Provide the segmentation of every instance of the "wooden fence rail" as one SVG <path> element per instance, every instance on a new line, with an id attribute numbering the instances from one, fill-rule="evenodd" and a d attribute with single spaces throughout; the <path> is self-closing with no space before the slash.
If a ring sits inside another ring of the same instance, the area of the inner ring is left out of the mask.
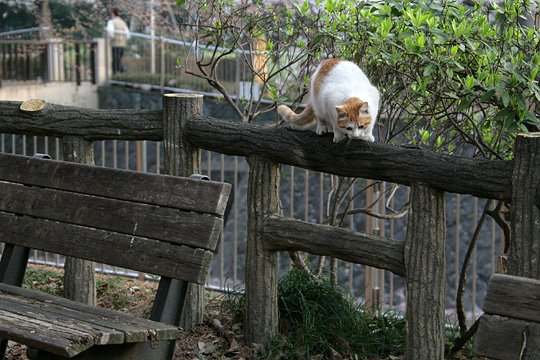
<path id="1" fill-rule="evenodd" d="M 0 133 L 65 137 L 77 136 L 88 141 L 111 139 L 130 140 L 164 140 L 165 146 L 166 172 L 178 175 L 200 169 L 198 150 L 202 148 L 230 155 L 246 156 L 250 166 L 248 194 L 248 235 L 246 265 L 246 327 L 248 339 L 253 342 L 263 342 L 277 332 L 277 266 L 276 251 L 299 250 L 341 258 L 345 260 L 385 269 L 404 277 L 407 283 L 407 326 L 406 359 L 444 359 L 445 223 L 443 192 L 453 192 L 506 201 L 512 204 L 510 249 L 508 272 L 514 275 L 540 278 L 540 239 L 533 234 L 540 232 L 539 188 L 540 176 L 540 134 L 524 134 L 517 137 L 514 161 L 490 161 L 439 155 L 420 149 L 354 141 L 344 144 L 333 144 L 331 136 L 320 137 L 311 132 L 257 126 L 201 116 L 202 100 L 200 96 L 164 95 L 164 111 L 124 110 L 92 110 L 47 104 L 41 111 L 26 113 L 19 110 L 20 102 L 0 102 Z M 411 186 L 411 208 L 406 241 L 402 242 L 343 229 L 313 224 L 281 217 L 279 203 L 279 171 L 281 163 L 343 176 L 382 180 Z M 194 303 L 198 302 L 201 293 L 194 295 Z"/>

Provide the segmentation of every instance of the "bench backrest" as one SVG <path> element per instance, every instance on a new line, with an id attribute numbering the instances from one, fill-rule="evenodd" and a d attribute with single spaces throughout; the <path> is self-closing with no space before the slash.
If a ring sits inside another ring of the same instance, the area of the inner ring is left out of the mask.
<path id="1" fill-rule="evenodd" d="M 491 358 L 504 360 L 509 359 L 540 359 L 540 280 L 501 274 L 493 274 L 489 281 L 483 307 L 484 313 L 480 318 L 475 340 L 474 349 L 477 354 Z"/>
<path id="2" fill-rule="evenodd" d="M 61 254 L 196 283 L 204 283 L 212 257 L 218 241 L 230 188 L 230 184 L 163 175 L 143 173 L 0 153 L 0 242 Z"/>

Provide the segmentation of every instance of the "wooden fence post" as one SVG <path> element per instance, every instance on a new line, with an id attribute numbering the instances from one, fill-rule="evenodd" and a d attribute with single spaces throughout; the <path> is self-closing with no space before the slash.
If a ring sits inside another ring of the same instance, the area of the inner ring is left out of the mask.
<path id="1" fill-rule="evenodd" d="M 540 208 L 540 133 L 522 133 L 517 136 L 514 154 L 514 162 L 512 178 L 511 228 L 508 262 L 508 273 L 512 275 L 540 279 Z"/>
<path id="2" fill-rule="evenodd" d="M 264 244 L 262 229 L 263 221 L 265 215 L 280 213 L 279 185 L 280 181 L 280 165 L 264 158 L 256 156 L 249 156 L 248 161 L 250 166 L 248 188 L 248 226 L 245 280 L 246 292 L 246 307 L 245 320 L 247 340 L 251 343 L 264 343 L 277 333 L 278 325 L 277 290 L 277 252 L 267 250 Z"/>
<path id="3" fill-rule="evenodd" d="M 407 325 L 405 359 L 410 360 L 422 360 L 427 359 L 440 360 L 444 359 L 445 291 L 445 228 L 444 193 L 423 184 L 413 183 L 410 197 L 411 207 L 408 224 L 404 255 L 406 273 L 407 293 L 407 304 L 406 315 Z"/>
<path id="4" fill-rule="evenodd" d="M 64 268 L 64 296 L 69 299 L 83 303 L 92 305 L 96 304 L 95 264 L 91 261 L 68 257 L 66 257 Z M 65 161 L 94 165 L 94 155 L 93 142 L 85 140 L 81 137 L 71 136 L 66 136 L 62 138 L 63 152 Z"/>
<path id="5" fill-rule="evenodd" d="M 200 160 L 200 149 L 191 145 L 186 139 L 186 133 L 185 128 L 189 120 L 195 115 L 201 115 L 203 107 L 203 96 L 192 94 L 165 94 L 163 99 L 164 155 L 164 168 L 166 174 L 178 176 L 189 176 L 195 173 L 200 173 L 201 169 Z M 204 313 L 205 302 L 204 289 L 204 285 L 193 284 L 189 284 L 189 287 L 180 324 L 184 329 L 189 329 L 196 324 L 202 322 Z M 170 286 L 180 286 L 177 280 L 172 280 Z"/>

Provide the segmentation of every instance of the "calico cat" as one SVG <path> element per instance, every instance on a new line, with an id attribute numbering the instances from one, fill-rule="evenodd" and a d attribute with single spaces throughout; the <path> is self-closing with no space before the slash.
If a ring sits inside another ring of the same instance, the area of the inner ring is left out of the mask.
<path id="1" fill-rule="evenodd" d="M 317 122 L 316 134 L 321 135 L 331 130 L 334 134 L 333 143 L 338 143 L 347 137 L 351 139 L 362 139 L 371 142 L 375 141 L 372 132 L 377 116 L 380 96 L 377 88 L 373 86 L 362 70 L 352 62 L 332 58 L 323 61 L 316 69 L 311 79 L 310 88 L 310 98 L 306 107 L 300 114 L 296 114 L 288 106 L 280 105 L 277 110 L 283 119 L 297 128 L 305 128 Z"/>

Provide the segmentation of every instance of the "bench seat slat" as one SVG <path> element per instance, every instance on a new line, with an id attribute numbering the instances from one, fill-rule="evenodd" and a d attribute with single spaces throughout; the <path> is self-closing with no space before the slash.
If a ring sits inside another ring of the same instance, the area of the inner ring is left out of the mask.
<path id="1" fill-rule="evenodd" d="M 203 284 L 213 255 L 210 251 L 184 246 L 176 245 L 142 237 L 118 233 L 42 219 L 38 219 L 27 216 L 18 216 L 10 213 L 0 212 L 0 242 L 8 243 L 99 262 L 144 272 L 179 279 L 191 282 Z"/>
<path id="2" fill-rule="evenodd" d="M 117 330 L 124 333 L 124 343 L 137 342 L 146 339 L 148 333 L 148 329 L 154 329 L 156 332 L 155 336 L 157 340 L 177 339 L 179 332 L 178 328 L 175 326 L 138 317 L 109 309 L 91 306 L 41 292 L 0 283 L 0 292 L 11 295 L 18 298 L 16 301 L 20 303 L 28 303 L 54 313 L 61 313 L 73 319 L 81 321 L 87 321 L 90 319 L 91 323 Z"/>
<path id="3" fill-rule="evenodd" d="M 4 284 L 0 284 L 0 336 L 16 341 L 24 340 L 30 346 L 64 356 L 72 356 L 96 344 L 117 344 L 127 342 L 134 342 L 147 341 L 151 332 L 154 340 L 166 340 L 177 339 L 179 335 L 178 327 L 148 320 L 110 310 L 93 307 L 43 293 Z"/>
<path id="4" fill-rule="evenodd" d="M 210 249 L 215 249 L 221 229 L 222 220 L 217 216 L 191 212 L 185 212 L 172 208 L 100 197 L 52 189 L 46 189 L 33 186 L 24 186 L 20 184 L 0 181 L 0 211 L 11 212 L 64 222 L 167 241 L 174 243 Z"/>
<path id="5" fill-rule="evenodd" d="M 25 329 L 30 329 L 32 333 L 38 331 L 49 333 L 49 337 L 61 339 L 72 339 L 73 342 L 88 342 L 89 346 L 96 344 L 123 344 L 125 338 L 124 333 L 113 328 L 76 320 L 60 312 L 48 309 L 50 307 L 44 307 L 34 301 L 22 301 L 21 297 L 0 292 L 0 312 L 2 315 L 0 319 L 9 318 L 21 322 L 21 327 L 24 324 Z M 0 330 L 5 330 L 10 331 L 9 327 L 4 329 L 2 324 Z M 24 330 L 17 330 L 24 334 Z"/>
<path id="6" fill-rule="evenodd" d="M 230 189 L 230 184 L 208 181 L 201 181 L 185 178 L 115 169 L 51 160 L 45 160 L 22 156 L 0 153 L 0 180 L 16 182 L 23 184 L 54 188 L 69 191 L 86 193 L 101 196 L 143 202 L 186 210 L 223 215 L 225 210 L 228 196 Z"/>
<path id="7" fill-rule="evenodd" d="M 11 340 L 17 342 L 22 342 L 28 346 L 66 357 L 71 357 L 93 346 L 93 339 L 91 335 L 81 336 L 71 336 L 71 339 L 60 337 L 52 331 L 47 331 L 46 328 L 42 330 L 36 328 L 35 323 L 28 321 L 31 319 L 17 316 L 0 309 L 0 336 L 4 339 Z"/>

